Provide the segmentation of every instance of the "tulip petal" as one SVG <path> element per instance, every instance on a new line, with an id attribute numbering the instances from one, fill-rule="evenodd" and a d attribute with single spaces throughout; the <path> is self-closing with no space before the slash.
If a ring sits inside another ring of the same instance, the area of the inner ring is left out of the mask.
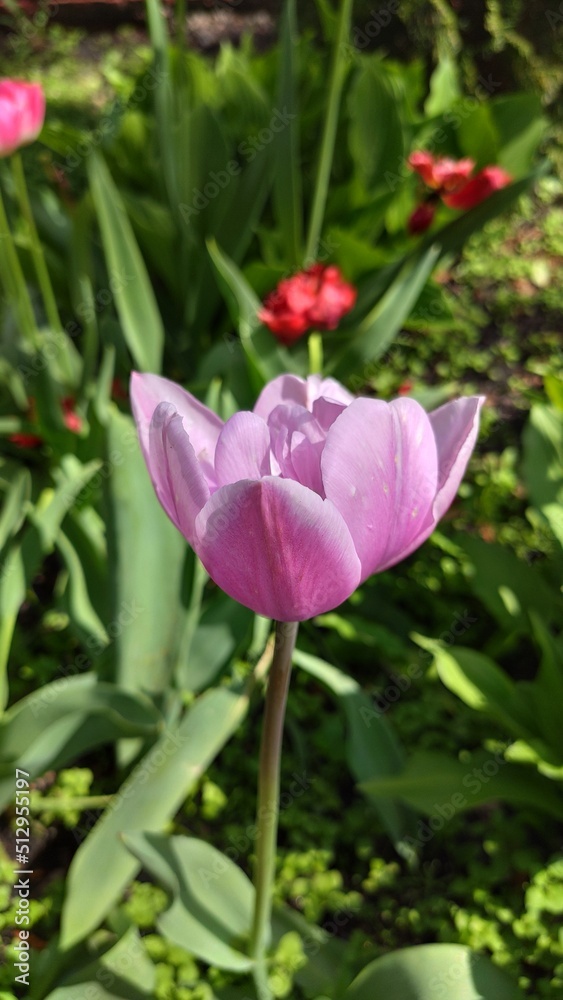
<path id="1" fill-rule="evenodd" d="M 307 385 L 306 380 L 294 375 L 280 375 L 268 383 L 262 390 L 252 411 L 267 421 L 272 412 L 278 405 L 286 403 L 295 403 L 302 406 L 306 406 L 307 398 Z"/>
<path id="2" fill-rule="evenodd" d="M 213 580 L 232 597 L 259 614 L 281 621 L 298 621 L 307 619 L 338 606 L 355 590 L 360 578 L 360 565 L 350 534 L 342 517 L 330 501 L 325 501 L 300 483 L 275 477 L 267 477 L 259 481 L 245 481 L 222 487 L 210 499 L 197 518 L 195 549 Z"/>
<path id="3" fill-rule="evenodd" d="M 361 398 L 354 401 L 336 420 L 329 431 L 321 462 L 323 481 L 327 498 L 332 500 L 346 521 L 362 564 L 362 579 L 398 560 L 420 534 L 431 519 L 432 505 L 438 487 L 438 465 L 436 444 L 428 416 L 420 405 L 411 399 L 399 399 L 390 404 L 376 400 Z"/>
<path id="4" fill-rule="evenodd" d="M 147 466 L 159 501 L 172 521 L 192 546 L 195 538 L 194 526 L 196 518 L 210 497 L 209 488 L 183 424 L 183 418 L 170 403 L 160 403 L 156 408 L 149 427 L 149 433 Z"/>
<path id="5" fill-rule="evenodd" d="M 270 474 L 270 434 L 266 423 L 262 418 L 251 412 L 241 411 L 234 414 L 225 424 L 218 438 L 215 454 L 215 472 L 218 485 L 222 486 L 248 479 L 259 479 Z"/>
<path id="6" fill-rule="evenodd" d="M 434 523 L 441 518 L 454 499 L 476 441 L 479 428 L 479 414 L 484 401 L 484 397 L 471 396 L 458 399 L 448 403 L 429 414 L 438 449 L 438 489 L 433 508 Z"/>
<path id="7" fill-rule="evenodd" d="M 174 382 L 156 375 L 133 372 L 131 378 L 130 391 L 133 414 L 137 424 L 142 449 L 148 464 L 149 426 L 154 413 L 160 402 L 171 403 L 182 417 L 185 430 L 210 487 L 216 487 L 214 468 L 214 457 L 216 445 L 223 423 L 217 415 L 188 392 Z"/>

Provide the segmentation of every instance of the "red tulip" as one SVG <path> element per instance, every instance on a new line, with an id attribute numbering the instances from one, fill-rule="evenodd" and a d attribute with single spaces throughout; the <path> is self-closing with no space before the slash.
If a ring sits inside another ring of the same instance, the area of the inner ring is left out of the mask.
<path id="1" fill-rule="evenodd" d="M 457 190 L 471 174 L 475 165 L 474 161 L 469 158 L 458 160 L 445 157 L 435 158 L 429 151 L 415 151 L 408 157 L 408 163 L 413 170 L 417 172 L 427 186 L 442 193 Z"/>
<path id="2" fill-rule="evenodd" d="M 472 208 L 490 196 L 496 191 L 501 189 L 511 183 L 512 179 L 511 175 L 502 168 L 497 166 L 487 166 L 474 177 L 467 181 L 462 187 L 451 193 L 442 195 L 445 204 L 454 209 L 467 210 Z"/>
<path id="3" fill-rule="evenodd" d="M 281 281 L 275 290 L 268 295 L 259 314 L 259 318 L 283 344 L 289 344 L 301 337 L 309 329 L 327 330 L 336 328 L 341 318 L 353 308 L 357 293 L 355 288 L 344 281 L 339 268 L 333 265 L 325 265 L 317 263 L 303 271 Z"/>
<path id="4" fill-rule="evenodd" d="M 0 157 L 8 156 L 22 146 L 33 142 L 37 137 L 42 129 L 45 115 L 45 98 L 41 85 L 16 81 L 4 78 L 0 83 Z"/>

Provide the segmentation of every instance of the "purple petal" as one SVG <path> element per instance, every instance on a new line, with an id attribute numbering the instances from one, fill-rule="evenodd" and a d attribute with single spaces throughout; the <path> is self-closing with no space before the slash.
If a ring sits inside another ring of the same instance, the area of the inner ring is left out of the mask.
<path id="1" fill-rule="evenodd" d="M 261 478 L 271 473 L 270 462 L 270 434 L 266 423 L 262 418 L 251 412 L 242 411 L 234 414 L 225 424 L 218 439 L 215 454 L 215 471 L 218 485 L 222 486 L 244 480 Z"/>
<path id="2" fill-rule="evenodd" d="M 448 403 L 429 414 L 438 449 L 438 490 L 433 509 L 435 523 L 441 518 L 454 499 L 476 441 L 479 428 L 479 416 L 485 397 L 474 396 L 461 398 Z"/>
<path id="3" fill-rule="evenodd" d="M 270 415 L 268 422 L 274 466 L 284 478 L 292 479 L 311 489 L 325 499 L 320 468 L 320 461 L 326 438 L 326 433 L 311 412 L 299 405 L 279 405 Z"/>
<path id="4" fill-rule="evenodd" d="M 218 416 L 188 392 L 174 382 L 156 375 L 133 372 L 131 378 L 130 391 L 133 414 L 137 424 L 142 449 L 147 462 L 149 426 L 156 407 L 162 402 L 171 403 L 182 417 L 185 430 L 210 486 L 216 485 L 214 481 L 213 464 L 215 448 L 223 423 Z"/>
<path id="5" fill-rule="evenodd" d="M 312 411 L 314 402 L 321 397 L 325 397 L 330 400 L 348 406 L 355 398 L 336 380 L 329 378 L 323 380 L 319 375 L 310 375 L 306 380 L 294 375 L 284 375 L 276 378 L 267 384 L 262 391 L 254 407 L 254 412 L 267 421 L 269 416 L 277 405 L 294 403 Z"/>
<path id="6" fill-rule="evenodd" d="M 165 511 L 187 540 L 193 545 L 195 536 L 194 529 L 195 519 L 210 497 L 210 491 L 183 424 L 183 419 L 176 411 L 172 404 L 160 403 L 155 410 L 149 429 L 147 466 L 158 498 Z"/>
<path id="7" fill-rule="evenodd" d="M 214 493 L 196 520 L 196 551 L 213 580 L 232 597 L 259 614 L 281 621 L 305 620 L 340 605 L 355 589 L 360 579 L 360 564 L 344 520 L 332 504 L 296 482 L 269 476 L 259 481 L 237 483 L 223 487 Z"/>
<path id="8" fill-rule="evenodd" d="M 400 559 L 431 520 L 431 510 L 438 484 L 438 465 L 436 444 L 428 416 L 420 405 L 413 400 L 401 399 L 389 404 L 376 400 L 361 398 L 354 401 L 336 420 L 329 431 L 321 462 L 323 481 L 327 498 L 332 500 L 346 521 L 362 564 L 362 579 Z"/>
<path id="9" fill-rule="evenodd" d="M 275 408 L 281 404 L 294 403 L 306 407 L 307 399 L 307 381 L 297 376 L 288 374 L 279 376 L 268 383 L 263 389 L 254 407 L 254 413 L 260 415 L 266 422 Z"/>

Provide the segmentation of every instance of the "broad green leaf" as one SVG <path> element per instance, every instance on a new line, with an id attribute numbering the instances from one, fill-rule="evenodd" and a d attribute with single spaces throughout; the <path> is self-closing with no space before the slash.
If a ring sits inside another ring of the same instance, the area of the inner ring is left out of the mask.
<path id="1" fill-rule="evenodd" d="M 124 337 L 136 365 L 143 371 L 156 373 L 160 372 L 164 339 L 164 329 L 150 280 L 122 200 L 117 187 L 102 157 L 95 152 L 88 161 L 88 171 L 92 195 L 96 208 L 107 264 L 108 274 L 113 283 L 113 294 Z"/>
<path id="2" fill-rule="evenodd" d="M 44 552 L 49 552 L 53 547 L 57 538 L 60 526 L 65 516 L 76 500 L 85 489 L 101 466 L 101 461 L 96 459 L 83 465 L 73 455 L 65 455 L 55 473 L 56 489 L 44 489 L 35 507 L 30 511 L 29 518 L 38 530 Z"/>
<path id="3" fill-rule="evenodd" d="M 279 346 L 271 335 L 260 327 L 258 316 L 261 303 L 237 266 L 218 247 L 215 241 L 208 241 L 207 247 L 216 270 L 220 284 L 224 291 L 231 316 L 238 329 L 242 347 L 246 355 L 253 384 L 257 393 L 262 389 L 265 383 L 280 374 L 294 370 L 294 365 L 287 351 Z"/>
<path id="4" fill-rule="evenodd" d="M 342 377 L 350 373 L 354 366 L 364 365 L 377 359 L 386 351 L 416 302 L 438 258 L 440 251 L 438 246 L 430 246 L 426 251 L 412 261 L 406 263 L 376 305 L 359 325 L 356 335 L 351 339 L 345 351 L 331 368 L 336 367 L 336 374 Z"/>
<path id="5" fill-rule="evenodd" d="M 140 762 L 115 796 L 113 801 L 74 856 L 67 879 L 67 892 L 62 915 L 61 947 L 67 948 L 79 941 L 97 927 L 117 901 L 140 867 L 121 842 L 121 835 L 142 832 L 159 832 L 174 815 L 206 769 L 239 725 L 247 710 L 249 697 L 247 691 L 239 692 L 226 688 L 209 690 L 195 702 L 177 727 L 165 733 Z M 100 881 L 99 872 L 104 871 L 104 879 Z M 87 898 L 88 908 L 83 907 Z"/>
<path id="6" fill-rule="evenodd" d="M 499 138 L 499 149 L 497 162 L 514 176 L 519 176 L 530 169 L 537 149 L 548 124 L 548 120 L 542 113 L 542 105 L 540 95 L 533 93 L 521 93 L 499 96 L 490 102 L 491 112 Z"/>
<path id="7" fill-rule="evenodd" d="M 395 171 L 404 158 L 404 141 L 398 102 L 383 65 L 378 59 L 370 58 L 359 69 L 349 92 L 348 109 L 350 124 L 349 140 L 350 150 L 364 185 L 372 189 L 382 183 L 385 171 Z"/>
<path id="8" fill-rule="evenodd" d="M 401 773 L 404 763 L 403 751 L 386 719 L 376 709 L 355 680 L 321 659 L 300 650 L 295 650 L 293 659 L 296 665 L 323 683 L 338 697 L 347 721 L 346 754 L 350 769 L 357 781 L 362 782 L 377 774 L 383 778 Z M 399 852 L 409 854 L 403 840 L 412 830 L 412 816 L 390 797 L 388 802 L 375 801 L 381 820 Z"/>
<path id="9" fill-rule="evenodd" d="M 433 651 L 435 664 L 442 683 L 474 710 L 486 712 L 495 718 L 513 734 L 519 738 L 528 739 L 533 736 L 535 730 L 533 713 L 520 693 L 518 687 L 494 661 L 475 650 L 464 647 L 451 647 L 446 649 L 434 642 L 425 642 L 421 645 Z"/>
<path id="10" fill-rule="evenodd" d="M 150 1000 L 154 997 L 156 974 L 155 965 L 149 958 L 136 928 L 132 928 L 119 939 L 117 943 L 100 957 L 60 977 L 60 985 L 47 995 L 46 1000 Z"/>
<path id="11" fill-rule="evenodd" d="M 501 545 L 487 543 L 480 539 L 465 535 L 456 537 L 456 541 L 469 558 L 472 566 L 469 578 L 472 590 L 503 627 L 519 632 L 527 630 L 528 626 L 526 615 L 527 611 L 535 611 L 548 621 L 555 621 L 560 617 L 563 607 L 561 600 L 542 578 L 537 570 L 519 559 L 512 551 Z"/>
<path id="12" fill-rule="evenodd" d="M 556 538 L 563 544 L 563 412 L 555 406 L 535 404 L 532 409 L 523 434 L 523 472 L 532 503 L 537 506 L 548 521 Z"/>
<path id="13" fill-rule="evenodd" d="M 450 55 L 450 54 L 441 53 L 438 63 L 431 76 L 429 86 L 429 94 L 424 105 L 424 112 L 426 116 L 432 118 L 448 110 L 460 95 L 458 63 Z"/>
<path id="14" fill-rule="evenodd" d="M 559 763 L 563 763 L 563 728 L 561 724 L 561 707 L 563 703 L 563 653 L 561 643 L 558 644 L 540 617 L 532 611 L 530 616 L 535 637 L 542 653 L 540 668 L 532 685 L 535 690 L 535 705 L 538 715 L 537 721 L 539 733 L 554 750 Z"/>
<path id="15" fill-rule="evenodd" d="M 54 765 L 61 766 L 71 763 L 85 750 L 122 737 L 156 737 L 160 728 L 160 716 L 148 698 L 140 694 L 133 695 L 107 683 L 100 683 L 93 673 L 80 674 L 75 672 L 64 675 L 20 700 L 6 712 L 0 722 L 0 806 L 4 806 L 13 796 L 13 771 L 15 766 L 21 767 L 36 778 Z M 73 671 L 82 670 L 88 658 L 81 654 L 72 666 Z"/>
<path id="16" fill-rule="evenodd" d="M 6 670 L 10 648 L 20 606 L 25 598 L 26 584 L 26 575 L 21 545 L 15 542 L 5 551 L 0 568 L 0 711 L 4 708 L 8 701 L 9 691 Z"/>
<path id="17" fill-rule="evenodd" d="M 24 468 L 17 472 L 5 495 L 0 515 L 0 552 L 10 537 L 19 530 L 25 515 L 25 506 L 29 501 L 31 494 L 31 477 L 29 471 Z"/>
<path id="18" fill-rule="evenodd" d="M 78 553 L 65 533 L 61 530 L 58 534 L 56 546 L 65 563 L 69 575 L 68 586 L 68 603 L 72 623 L 87 637 L 92 637 L 95 643 L 101 648 L 108 644 L 108 634 L 93 605 L 89 595 L 87 579 Z"/>
<path id="19" fill-rule="evenodd" d="M 169 53 L 167 27 L 163 8 L 159 0 L 146 0 L 148 26 L 152 50 L 154 54 L 154 71 L 157 83 L 154 94 L 154 104 L 158 141 L 158 150 L 162 161 L 164 180 L 164 186 L 171 207 L 176 207 L 179 202 L 174 151 L 174 122 L 173 91 Z"/>
<path id="20" fill-rule="evenodd" d="M 277 104 L 292 118 L 275 136 L 273 151 L 275 162 L 275 169 L 273 193 L 273 204 L 280 233 L 283 240 L 287 261 L 295 266 L 300 262 L 302 255 L 303 225 L 303 211 L 300 156 L 299 113 L 297 94 L 297 48 L 298 40 L 295 0 L 287 0 L 283 9 L 281 27 L 280 61 L 277 94 Z"/>
<path id="21" fill-rule="evenodd" d="M 116 680 L 123 688 L 156 693 L 165 690 L 176 661 L 180 628 L 185 611 L 180 600 L 182 573 L 186 548 L 185 543 L 158 503 L 149 479 L 132 420 L 111 406 L 108 411 L 107 438 L 108 459 L 112 464 L 112 475 L 107 479 L 108 559 L 114 570 L 114 604 L 112 621 L 106 627 L 114 642 Z"/>
<path id="22" fill-rule="evenodd" d="M 499 799 L 518 805 L 549 813 L 559 819 L 563 819 L 563 796 L 550 780 L 530 769 L 505 762 L 502 750 L 494 754 L 482 751 L 472 756 L 470 761 L 462 762 L 438 753 L 421 751 L 412 755 L 401 773 L 364 782 L 362 788 L 376 796 L 400 798 L 419 811 L 431 817 L 430 824 L 418 824 L 418 837 L 414 842 L 420 846 L 433 836 L 432 830 L 439 830 L 458 812 L 474 808 L 493 799 Z M 421 828 L 429 828 L 431 833 L 427 836 Z"/>
<path id="23" fill-rule="evenodd" d="M 481 102 L 471 109 L 464 108 L 462 99 L 461 106 L 462 110 L 461 121 L 457 130 L 458 139 L 463 155 L 471 157 L 475 161 L 477 170 L 491 163 L 496 163 L 500 148 L 500 137 L 494 120 L 489 102 Z M 454 105 L 453 111 L 454 115 L 456 110 Z"/>
<path id="24" fill-rule="evenodd" d="M 239 948 L 249 939 L 252 925 L 255 892 L 252 884 L 240 867 L 213 846 L 195 838 L 185 837 L 167 837 L 150 834 L 138 833 L 123 837 L 124 844 L 139 861 L 173 897 L 171 905 L 158 919 L 157 926 L 162 935 L 174 944 L 185 947 L 198 958 L 215 967 L 242 972 L 249 970 L 254 961 Z"/>
<path id="25" fill-rule="evenodd" d="M 472 951 L 464 945 L 439 943 L 422 945 L 399 950 L 378 959 L 366 966 L 344 993 L 343 1000 L 373 1000 L 380 997 L 385 1000 L 440 1000 L 524 1000 L 523 995 L 507 975 L 486 957 Z"/>

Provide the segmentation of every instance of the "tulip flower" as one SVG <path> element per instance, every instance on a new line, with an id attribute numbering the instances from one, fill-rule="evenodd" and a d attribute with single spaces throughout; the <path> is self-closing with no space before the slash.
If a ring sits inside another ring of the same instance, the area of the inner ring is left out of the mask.
<path id="1" fill-rule="evenodd" d="M 42 130 L 45 114 L 45 98 L 41 85 L 23 82 L 3 78 L 0 82 L 0 157 L 8 156 L 21 147 L 34 141 Z"/>
<path id="2" fill-rule="evenodd" d="M 487 198 L 496 191 L 501 189 L 511 183 L 512 179 L 511 175 L 499 166 L 487 166 L 455 191 L 442 195 L 444 203 L 451 208 L 463 210 L 469 210 Z"/>
<path id="3" fill-rule="evenodd" d="M 428 415 L 414 399 L 402 398 L 389 403 L 369 398 L 355 398 L 335 380 L 282 375 L 265 386 L 252 412 L 238 412 L 223 424 L 219 417 L 181 387 L 159 376 L 133 373 L 130 395 L 144 457 L 158 498 L 166 513 L 192 546 L 211 577 L 228 594 L 260 615 L 286 622 L 301 621 L 333 609 L 350 596 L 361 582 L 407 557 L 426 540 L 452 502 L 476 440 L 481 397 L 467 397 L 450 402 Z"/>
<path id="4" fill-rule="evenodd" d="M 335 329 L 343 316 L 350 311 L 355 303 L 357 292 L 353 286 L 345 282 L 338 267 L 331 265 L 327 266 L 317 263 L 303 271 L 281 281 L 275 290 L 268 295 L 258 317 L 283 344 L 289 345 L 311 329 L 324 330 Z"/>
<path id="5" fill-rule="evenodd" d="M 436 158 L 427 151 L 414 151 L 409 157 L 407 162 L 412 169 L 419 174 L 427 187 L 440 192 L 456 190 L 460 185 L 464 183 L 471 174 L 475 166 L 475 162 L 469 158 L 455 160 L 446 157 Z"/>
<path id="6" fill-rule="evenodd" d="M 408 223 L 408 229 L 410 234 L 415 235 L 424 232 L 428 229 L 434 219 L 436 208 L 432 202 L 423 202 L 417 206 L 409 218 Z"/>

